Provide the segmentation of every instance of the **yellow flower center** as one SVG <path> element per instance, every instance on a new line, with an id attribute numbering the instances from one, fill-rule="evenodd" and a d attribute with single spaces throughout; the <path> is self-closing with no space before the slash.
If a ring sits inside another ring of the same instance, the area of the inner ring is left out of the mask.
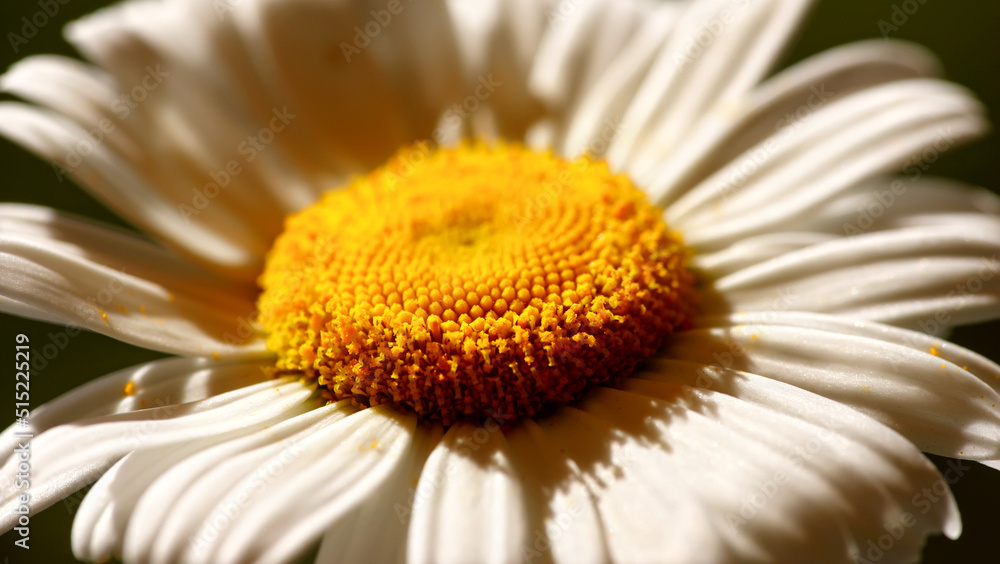
<path id="1" fill-rule="evenodd" d="M 267 259 L 258 306 L 270 349 L 278 355 L 277 370 L 314 379 L 326 399 L 352 398 L 361 407 L 390 403 L 415 411 L 422 419 L 449 424 L 461 418 L 513 419 L 533 414 L 550 402 L 570 402 L 588 388 L 628 377 L 638 362 L 653 354 L 673 331 L 689 324 L 695 295 L 684 248 L 663 222 L 661 214 L 625 176 L 612 174 L 604 162 L 585 157 L 571 162 L 514 145 L 466 144 L 454 149 L 436 149 L 421 144 L 402 150 L 383 167 L 327 194 L 310 207 L 290 217 Z"/>

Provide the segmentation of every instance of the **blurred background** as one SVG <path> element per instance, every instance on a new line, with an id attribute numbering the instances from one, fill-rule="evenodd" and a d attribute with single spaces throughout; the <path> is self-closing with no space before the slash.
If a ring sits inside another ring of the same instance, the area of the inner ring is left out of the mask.
<path id="1" fill-rule="evenodd" d="M 1000 19 L 1000 3 L 977 0 L 818 0 L 817 8 L 783 63 L 788 65 L 823 50 L 849 41 L 883 37 L 911 40 L 929 47 L 943 60 L 947 78 L 971 88 L 986 103 L 994 120 L 1000 120 L 1000 34 L 993 27 Z M 930 540 L 925 551 L 925 563 L 996 562 L 995 514 L 1000 504 L 1000 474 L 977 464 L 965 463 L 964 475 L 952 486 L 963 514 L 964 532 L 958 542 L 939 537 Z M 31 405 L 37 406 L 78 385 L 111 371 L 164 356 L 87 332 L 71 338 L 59 354 L 31 378 Z M 129 227 L 71 182 L 59 182 L 50 165 L 0 137 L 0 200 L 45 205 L 111 223 Z M 111 2 L 96 0 L 58 0 L 59 10 L 28 42 L 12 47 L 9 32 L 20 33 L 23 18 L 40 10 L 37 0 L 4 0 L 0 12 L 0 72 L 27 55 L 47 53 L 77 56 L 61 37 L 62 25 Z M 31 518 L 31 552 L 13 549 L 14 534 L 0 536 L 0 562 L 73 562 L 69 532 L 73 515 L 83 496 L 82 492 Z M 1000 138 L 994 134 L 984 141 L 949 154 L 932 165 L 930 173 L 1000 190 Z M 49 342 L 60 342 L 62 327 L 0 315 L 0 343 L 12 344 L 17 333 L 28 333 L 37 348 Z M 957 330 L 952 340 L 1000 362 L 1000 321 Z M 10 399 L 0 402 L 0 425 L 5 427 L 14 420 L 12 395 L 3 394 Z M 2 372 L 4 381 L 14 385 L 9 365 Z M 942 469 L 947 468 L 948 459 L 933 458 Z"/>

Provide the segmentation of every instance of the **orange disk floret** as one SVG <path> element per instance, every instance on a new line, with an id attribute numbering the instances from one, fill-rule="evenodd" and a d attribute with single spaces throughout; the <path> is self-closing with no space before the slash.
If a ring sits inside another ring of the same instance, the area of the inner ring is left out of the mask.
<path id="1" fill-rule="evenodd" d="M 277 370 L 314 377 L 323 395 L 331 401 L 350 397 L 363 406 L 391 403 L 411 409 L 424 419 L 448 424 L 463 417 L 509 420 L 533 414 L 550 402 L 568 402 L 591 386 L 615 381 L 630 374 L 638 362 L 653 354 L 673 331 L 688 324 L 693 310 L 694 286 L 679 238 L 668 230 L 659 211 L 622 175 L 612 174 L 604 162 L 585 157 L 571 162 L 514 145 L 469 144 L 435 151 L 422 143 L 398 153 L 385 165 L 291 217 L 267 259 L 258 306 L 270 349 L 278 355 Z"/>

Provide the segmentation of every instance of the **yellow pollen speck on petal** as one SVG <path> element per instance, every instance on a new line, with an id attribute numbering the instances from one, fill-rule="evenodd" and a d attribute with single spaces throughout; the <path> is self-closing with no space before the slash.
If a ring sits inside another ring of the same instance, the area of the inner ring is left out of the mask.
<path id="1" fill-rule="evenodd" d="M 931 347 L 929 351 L 931 355 L 935 356 L 939 356 L 939 352 L 937 348 L 933 347 Z"/>
<path id="2" fill-rule="evenodd" d="M 214 350 L 211 354 L 211 357 L 217 362 L 221 361 L 221 358 L 218 352 L 214 352 Z"/>
<path id="3" fill-rule="evenodd" d="M 586 157 L 570 161 L 515 145 L 475 143 L 451 149 L 407 148 L 377 170 L 323 196 L 317 203 L 288 218 L 265 263 L 258 306 L 269 349 L 277 355 L 275 373 L 300 374 L 316 383 L 327 401 L 350 399 L 361 408 L 388 403 L 416 412 L 422 419 L 449 424 L 461 418 L 513 419 L 531 415 L 549 403 L 570 401 L 594 385 L 616 382 L 632 373 L 637 363 L 655 353 L 675 330 L 689 327 L 695 305 L 694 279 L 687 268 L 688 252 L 663 221 L 661 212 L 623 175 L 612 173 L 605 162 Z"/>
<path id="4" fill-rule="evenodd" d="M 130 396 L 134 395 L 135 391 L 135 385 L 133 380 L 129 380 L 124 387 L 123 392 L 126 396 Z"/>

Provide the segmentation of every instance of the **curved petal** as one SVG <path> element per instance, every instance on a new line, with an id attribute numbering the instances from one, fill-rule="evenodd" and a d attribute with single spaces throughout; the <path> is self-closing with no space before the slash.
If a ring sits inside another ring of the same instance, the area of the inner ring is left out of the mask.
<path id="1" fill-rule="evenodd" d="M 31 439 L 33 471 L 31 492 L 33 508 L 41 510 L 99 477 L 124 456 L 139 448 L 148 449 L 216 436 L 227 437 L 261 428 L 287 417 L 287 412 L 296 410 L 311 394 L 312 390 L 288 377 L 250 386 L 204 400 L 106 416 L 57 427 Z M 0 489 L 6 502 L 0 520 L 0 530 L 9 530 L 16 522 L 14 490 L 14 479 L 17 460 L 12 456 L 4 466 L 5 476 L 0 478 Z"/>
<path id="2" fill-rule="evenodd" d="M 398 472 L 370 495 L 367 501 L 350 514 L 342 517 L 328 527 L 315 562 L 405 562 L 408 539 L 407 530 L 414 507 L 425 499 L 426 492 L 417 488 L 423 467 L 430 454 L 440 441 L 444 431 L 439 426 L 418 424 L 408 464 L 401 464 Z M 373 530 L 381 531 L 377 536 L 368 533 Z"/>
<path id="3" fill-rule="evenodd" d="M 933 55 L 922 47 L 898 41 L 872 40 L 836 47 L 800 62 L 770 78 L 746 94 L 742 100 L 728 104 L 703 117 L 697 129 L 675 152 L 660 156 L 659 172 L 647 187 L 652 199 L 666 208 L 715 171 L 722 169 L 741 154 L 775 133 L 790 132 L 799 127 L 816 112 L 835 101 L 860 91 L 893 81 L 936 75 L 940 71 Z"/>
<path id="4" fill-rule="evenodd" d="M 36 435 L 58 426 L 108 415 L 126 413 L 153 407 L 163 407 L 199 401 L 252 384 L 256 384 L 267 379 L 264 363 L 226 363 L 203 358 L 170 358 L 142 364 L 115 372 L 96 379 L 70 391 L 32 410 L 27 430 Z M 11 452 L 16 441 L 13 435 L 17 427 L 10 426 L 0 434 L 0 446 L 6 454 Z"/>
<path id="5" fill-rule="evenodd" d="M 552 0 L 488 0 L 483 2 L 469 2 L 463 7 L 459 2 L 451 1 L 454 24 L 460 30 L 468 26 L 477 31 L 475 38 L 461 31 L 466 37 L 463 47 L 467 47 L 465 89 L 469 95 L 475 95 L 475 89 L 482 80 L 499 85 L 486 96 L 474 96 L 486 111 L 472 117 L 476 134 L 489 137 L 500 136 L 512 139 L 522 139 L 529 127 L 544 116 L 544 109 L 539 99 L 531 93 L 528 87 L 528 79 L 543 37 L 550 25 L 550 14 L 556 3 Z"/>
<path id="6" fill-rule="evenodd" d="M 415 503 L 409 529 L 407 562 L 459 563 L 470 561 L 500 563 L 518 560 L 527 541 L 527 531 L 523 520 L 526 502 L 521 483 L 510 460 L 509 448 L 499 426 L 488 428 L 465 424 L 454 424 L 445 434 L 441 441 L 431 453 L 421 473 L 417 489 L 431 490 L 423 503 Z"/>
<path id="7" fill-rule="evenodd" d="M 990 191 L 951 180 L 924 176 L 923 171 L 929 164 L 914 165 L 906 170 L 906 177 L 878 177 L 860 183 L 836 195 L 809 212 L 790 216 L 772 225 L 773 230 L 796 230 L 805 229 L 844 236 L 855 236 L 866 233 L 909 227 L 936 225 L 963 225 L 976 232 L 982 224 L 987 231 L 995 230 L 1000 218 L 1000 197 Z"/>
<path id="8" fill-rule="evenodd" d="M 948 342 L 929 334 L 899 328 L 875 322 L 847 319 L 840 317 L 809 312 L 795 312 L 765 311 L 701 317 L 696 321 L 699 328 L 770 325 L 808 328 L 874 339 L 908 347 L 914 350 L 929 353 L 963 369 L 1000 393 L 1000 366 L 983 356 L 960 346 Z"/>
<path id="9" fill-rule="evenodd" d="M 752 266 L 758 265 L 780 256 L 819 244 L 835 240 L 836 236 L 832 234 L 811 232 L 777 232 L 754 236 L 740 241 L 714 253 L 698 254 L 692 257 L 691 265 L 701 273 L 704 279 L 717 279 Z"/>
<path id="10" fill-rule="evenodd" d="M 278 462 L 279 466 L 273 473 L 257 474 L 262 486 L 281 475 L 290 456 L 301 452 L 296 443 L 357 411 L 346 400 L 317 408 L 255 433 L 220 443 L 195 454 L 173 466 L 160 469 L 160 474 L 153 479 L 136 503 L 126 530 L 123 554 L 126 561 L 172 562 L 178 559 L 181 553 L 192 545 L 201 546 L 205 543 L 194 535 L 204 522 L 192 519 L 190 511 L 205 512 L 227 492 L 237 480 L 253 473 L 261 462 Z"/>
<path id="11" fill-rule="evenodd" d="M 264 87 L 299 115 L 303 134 L 315 144 L 313 150 L 344 170 L 361 171 L 378 165 L 403 145 L 429 137 L 445 105 L 461 96 L 461 70 L 449 13 L 443 0 L 396 4 L 392 12 L 384 3 L 362 0 L 319 1 L 315 0 L 260 0 L 236 7 L 232 14 L 245 46 L 249 49 Z"/>
<path id="12" fill-rule="evenodd" d="M 171 251 L 136 234 L 44 207 L 24 204 L 0 204 L 0 236 L 11 235 L 50 246 L 70 255 L 82 258 L 120 270 L 127 269 L 129 273 L 148 280 L 154 280 L 166 287 L 210 302 L 225 296 L 249 302 L 255 298 L 258 289 L 219 276 L 198 267 Z"/>
<path id="13" fill-rule="evenodd" d="M 791 384 L 855 408 L 902 434 L 924 451 L 947 456 L 987 460 L 1000 458 L 1000 394 L 964 368 L 925 350 L 920 350 L 865 334 L 847 334 L 823 329 L 779 324 L 736 325 L 695 329 L 677 334 L 663 355 L 674 359 L 743 370 Z"/>
<path id="14" fill-rule="evenodd" d="M 563 133 L 554 142 L 562 155 L 573 157 L 585 152 L 602 157 L 606 152 L 609 144 L 621 131 L 621 122 L 636 91 L 646 76 L 684 11 L 682 2 L 662 2 L 655 7 L 647 18 L 637 29 L 592 87 L 581 93 Z"/>
<path id="15" fill-rule="evenodd" d="M 535 421 L 528 419 L 521 422 L 505 433 L 510 449 L 511 459 L 524 486 L 527 500 L 525 520 L 529 525 L 529 536 L 522 552 L 525 560 L 533 562 L 606 562 L 611 559 L 605 539 L 604 523 L 579 468 L 546 435 L 544 431 Z"/>
<path id="16" fill-rule="evenodd" d="M 380 2 L 299 0 L 216 3 L 179 0 L 167 2 L 131 1 L 102 10 L 67 26 L 67 39 L 101 69 L 57 57 L 30 58 L 14 66 L 0 83 L 1 87 L 43 107 L 7 104 L 0 109 L 0 132 L 59 165 L 59 173 L 71 175 L 129 220 L 202 263 L 237 278 L 251 282 L 273 237 L 280 232 L 283 216 L 311 202 L 321 190 L 335 187 L 349 174 L 376 166 L 401 146 L 429 136 L 445 106 L 459 98 L 461 73 L 450 16 L 443 0 L 396 4 L 391 12 Z"/>
<path id="17" fill-rule="evenodd" d="M 5 297 L 59 317 L 69 324 L 77 325 L 139 346 L 170 353 L 223 358 L 258 357 L 267 356 L 264 340 L 253 325 L 253 304 L 245 298 L 223 292 L 223 285 L 217 285 L 209 300 L 206 292 L 213 289 L 204 287 L 190 294 L 184 291 L 185 281 L 175 292 L 172 285 L 182 273 L 171 273 L 169 260 L 155 266 L 142 260 L 132 272 L 131 264 L 115 257 L 83 256 L 78 252 L 69 252 L 65 244 L 56 241 L 18 233 L 2 233 L 0 237 L 0 264 L 7 274 L 0 282 L 0 291 Z M 156 258 L 156 248 L 149 244 L 150 259 Z M 158 278 L 144 279 L 140 274 L 155 274 Z M 162 283 L 157 279 L 161 276 L 167 280 Z"/>
<path id="18" fill-rule="evenodd" d="M 550 27 L 542 38 L 528 78 L 528 86 L 531 92 L 545 104 L 549 121 L 554 123 L 553 140 L 545 145 L 550 146 L 557 143 L 575 116 L 577 107 L 594 88 L 600 88 L 606 74 L 615 72 L 615 65 L 622 63 L 623 53 L 631 47 L 634 37 L 662 6 L 630 0 L 585 0 L 580 2 L 560 2 L 549 13 Z M 610 140 L 605 138 L 601 144 L 591 143 L 591 154 L 601 154 Z M 677 8 L 675 0 L 666 3 L 674 12 Z"/>
<path id="19" fill-rule="evenodd" d="M 630 421 L 651 440 L 658 436 L 679 465 L 689 458 L 690 471 L 681 474 L 726 523 L 722 536 L 741 552 L 741 561 L 856 561 L 860 558 L 880 560 L 880 552 L 872 553 L 869 548 L 890 530 L 895 541 L 884 551 L 891 561 L 913 561 L 927 534 L 943 531 L 953 539 L 962 531 L 958 512 L 945 478 L 909 442 L 872 419 L 812 393 L 755 374 L 663 358 L 626 383 L 627 393 L 610 394 L 601 409 L 621 421 Z M 686 407 L 656 425 L 656 430 L 626 409 L 642 409 L 647 405 L 630 394 Z"/>
<path id="20" fill-rule="evenodd" d="M 691 261 L 706 279 L 717 279 L 748 267 L 760 264 L 790 252 L 845 236 L 852 237 L 864 234 L 911 227 L 940 226 L 962 226 L 971 232 L 995 232 L 1000 224 L 1000 197 L 990 191 L 945 179 L 929 177 L 919 174 L 904 178 L 881 177 L 860 183 L 827 201 L 812 213 L 797 214 L 771 226 L 772 232 L 750 236 L 716 252 L 696 254 Z"/>
<path id="21" fill-rule="evenodd" d="M 1000 220 L 990 229 L 971 233 L 966 224 L 958 223 L 884 231 L 835 240 L 800 249 L 725 276 L 710 283 L 704 305 L 705 311 L 716 312 L 772 309 L 779 303 L 780 309 L 836 313 L 858 319 L 868 319 L 916 328 L 934 322 L 940 330 L 951 326 L 992 318 L 1000 307 Z"/>
<path id="22" fill-rule="evenodd" d="M 644 155 L 639 147 L 654 147 L 657 152 L 668 153 L 692 131 L 698 120 L 718 104 L 740 98 L 761 80 L 771 68 L 811 3 L 811 0 L 763 0 L 755 3 L 738 0 L 699 0 L 691 3 L 631 102 L 622 122 L 622 133 L 612 141 L 608 154 L 610 161 L 643 183 L 649 180 L 658 158 Z"/>
<path id="23" fill-rule="evenodd" d="M 689 244 L 703 251 L 712 251 L 747 237 L 772 230 L 772 225 L 794 215 L 808 213 L 832 197 L 873 176 L 906 168 L 913 163 L 920 163 L 922 152 L 928 149 L 942 151 L 983 133 L 986 129 L 981 106 L 963 90 L 936 80 L 896 81 L 846 97 L 820 110 L 799 126 L 785 130 L 760 143 L 728 166 L 714 174 L 682 197 L 667 210 L 667 222 L 684 230 Z M 808 184 L 809 190 L 798 189 Z"/>
<path id="24" fill-rule="evenodd" d="M 311 434 L 289 448 L 291 452 L 281 467 L 291 479 L 273 481 L 262 488 L 256 473 L 268 470 L 267 464 L 257 467 L 254 474 L 233 484 L 215 506 L 209 507 L 208 517 L 200 528 L 217 528 L 213 518 L 235 503 L 242 509 L 215 538 L 203 536 L 201 529 L 195 538 L 211 538 L 205 545 L 190 545 L 183 561 L 232 562 L 256 560 L 267 562 L 286 561 L 299 554 L 320 538 L 327 526 L 367 501 L 380 486 L 410 464 L 416 419 L 412 414 L 401 414 L 381 405 L 360 411 L 334 423 L 320 432 Z"/>
<path id="25" fill-rule="evenodd" d="M 734 556 L 720 540 L 720 524 L 712 511 L 685 482 L 683 474 L 689 469 L 671 463 L 671 449 L 633 432 L 635 428 L 595 415 L 583 406 L 561 408 L 551 417 L 538 422 L 549 442 L 557 447 L 557 456 L 566 456 L 568 468 L 559 469 L 558 474 L 569 478 L 575 474 L 591 493 L 601 526 L 601 537 L 613 562 L 648 562 L 664 560 L 675 562 L 728 562 Z M 634 406 L 632 413 L 645 422 L 661 417 L 663 412 L 650 413 L 650 401 Z M 599 405 L 604 395 L 616 393 L 603 387 L 585 400 L 585 405 Z M 561 488 L 564 478 L 549 485 L 551 489 Z"/>
<path id="26" fill-rule="evenodd" d="M 0 102 L 0 133 L 52 163 L 60 177 L 70 176 L 87 188 L 100 200 L 132 223 L 172 244 L 179 250 L 209 266 L 213 266 L 245 280 L 252 280 L 266 247 L 249 226 L 221 206 L 211 206 L 205 197 L 196 204 L 188 182 L 159 178 L 129 156 L 118 152 L 111 143 L 99 143 L 94 139 L 103 139 L 104 134 L 97 125 L 91 130 L 53 112 L 19 103 Z M 179 205 L 200 205 L 210 222 L 189 222 L 190 214 Z M 167 185 L 176 188 L 173 193 L 162 190 Z M 157 154 L 149 151 L 137 151 L 141 155 Z M 106 129 L 114 125 L 110 121 L 105 123 Z M 208 180 L 195 184 L 201 188 Z"/>

